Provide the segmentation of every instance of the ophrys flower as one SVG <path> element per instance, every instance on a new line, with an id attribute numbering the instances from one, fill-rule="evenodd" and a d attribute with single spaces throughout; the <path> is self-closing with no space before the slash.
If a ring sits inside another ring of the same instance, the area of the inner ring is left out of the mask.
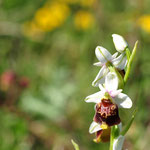
<path id="1" fill-rule="evenodd" d="M 109 72 L 109 66 L 112 66 L 118 69 L 119 70 L 124 70 L 127 63 L 127 58 L 125 54 L 126 53 L 123 53 L 117 57 L 118 53 L 116 53 L 113 55 L 111 55 L 109 51 L 103 47 L 99 46 L 97 46 L 95 50 L 95 52 L 96 56 L 99 61 L 100 62 L 94 63 L 94 65 L 99 66 L 101 66 L 102 67 L 96 77 L 92 83 L 93 86 L 99 86 L 99 84 L 103 84 L 105 79 L 105 77 Z"/>
<path id="2" fill-rule="evenodd" d="M 94 118 L 94 122 L 95 121 L 99 123 L 105 123 L 109 126 L 112 126 L 120 123 L 120 120 L 118 112 L 118 108 L 131 108 L 132 106 L 132 102 L 131 100 L 126 94 L 122 93 L 122 89 L 119 89 L 118 91 L 118 78 L 116 74 L 111 72 L 109 72 L 106 76 L 105 80 L 105 84 L 103 87 L 100 83 L 99 85 L 100 91 L 96 93 L 86 97 L 85 101 L 88 102 L 92 102 L 96 103 L 95 109 L 96 111 Z"/>

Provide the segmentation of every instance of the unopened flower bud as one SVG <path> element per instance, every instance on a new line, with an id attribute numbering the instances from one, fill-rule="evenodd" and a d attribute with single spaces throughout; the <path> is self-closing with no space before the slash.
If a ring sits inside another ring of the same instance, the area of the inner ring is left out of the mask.
<path id="1" fill-rule="evenodd" d="M 117 51 L 121 53 L 124 52 L 124 51 L 128 45 L 124 38 L 121 36 L 117 34 L 112 34 L 114 44 Z"/>

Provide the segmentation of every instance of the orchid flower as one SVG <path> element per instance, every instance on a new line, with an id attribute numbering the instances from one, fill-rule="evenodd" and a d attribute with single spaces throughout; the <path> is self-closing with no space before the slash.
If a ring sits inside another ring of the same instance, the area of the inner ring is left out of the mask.
<path id="1" fill-rule="evenodd" d="M 105 82 L 105 86 L 103 86 L 100 84 L 99 83 L 99 87 L 101 91 L 98 92 L 94 94 L 87 96 L 85 100 L 87 102 L 93 102 L 97 104 L 101 102 L 101 100 L 106 98 L 109 99 L 120 108 L 131 108 L 132 106 L 132 102 L 131 100 L 126 94 L 122 93 L 122 89 L 117 90 L 118 86 L 118 78 L 116 74 L 111 72 L 110 72 L 106 75 Z"/>
<path id="2" fill-rule="evenodd" d="M 91 85 L 96 87 L 100 85 L 98 84 L 103 84 L 105 80 L 105 76 L 109 73 L 109 68 L 107 67 L 112 66 L 113 66 L 119 70 L 124 70 L 126 66 L 127 62 L 127 58 L 125 54 L 126 53 L 123 53 L 117 57 L 118 53 L 117 51 L 114 55 L 111 55 L 109 51 L 103 47 L 101 46 L 97 46 L 95 50 L 95 52 L 96 56 L 99 61 L 99 62 L 93 64 L 96 66 L 100 66 L 102 67 L 96 77 L 92 83 L 93 84 Z"/>

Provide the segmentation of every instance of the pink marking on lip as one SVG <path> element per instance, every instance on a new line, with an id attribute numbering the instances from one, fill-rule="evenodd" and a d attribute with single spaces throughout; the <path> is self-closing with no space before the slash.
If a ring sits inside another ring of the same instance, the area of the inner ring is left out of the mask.
<path id="1" fill-rule="evenodd" d="M 110 92 L 106 89 L 104 90 L 108 93 Z"/>
<path id="2" fill-rule="evenodd" d="M 114 91 L 108 91 L 106 88 L 106 93 L 107 91 L 109 95 L 113 98 L 116 97 L 111 93 Z"/>
<path id="3" fill-rule="evenodd" d="M 115 98 L 115 96 L 111 95 L 109 95 L 113 98 Z"/>

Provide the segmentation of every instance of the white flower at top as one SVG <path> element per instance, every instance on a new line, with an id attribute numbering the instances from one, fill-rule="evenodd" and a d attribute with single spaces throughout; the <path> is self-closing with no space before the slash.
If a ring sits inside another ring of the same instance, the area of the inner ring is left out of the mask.
<path id="1" fill-rule="evenodd" d="M 99 66 L 101 66 L 102 67 L 96 77 L 92 83 L 92 85 L 96 87 L 100 85 L 98 84 L 103 84 L 105 79 L 105 77 L 108 73 L 109 71 L 108 66 L 111 65 L 120 70 L 124 70 L 126 66 L 127 62 L 127 58 L 125 54 L 126 53 L 123 53 L 117 57 L 118 53 L 116 53 L 113 55 L 111 55 L 109 51 L 103 47 L 101 46 L 97 46 L 95 50 L 95 52 L 96 56 L 99 61 L 100 62 L 94 63 L 94 65 Z"/>
<path id="2" fill-rule="evenodd" d="M 118 78 L 116 74 L 111 72 L 110 72 L 106 75 L 105 82 L 105 86 L 103 86 L 100 84 L 99 83 L 99 87 L 101 91 L 98 92 L 94 94 L 87 96 L 85 100 L 87 102 L 93 102 L 97 104 L 101 102 L 102 99 L 107 99 L 105 98 L 109 99 L 120 108 L 131 108 L 132 106 L 132 102 L 131 100 L 126 94 L 122 93 L 122 89 L 117 90 L 118 88 Z"/>
<path id="3" fill-rule="evenodd" d="M 124 52 L 124 51 L 128 45 L 127 43 L 121 35 L 116 34 L 112 34 L 114 44 L 117 51 L 121 53 Z"/>

